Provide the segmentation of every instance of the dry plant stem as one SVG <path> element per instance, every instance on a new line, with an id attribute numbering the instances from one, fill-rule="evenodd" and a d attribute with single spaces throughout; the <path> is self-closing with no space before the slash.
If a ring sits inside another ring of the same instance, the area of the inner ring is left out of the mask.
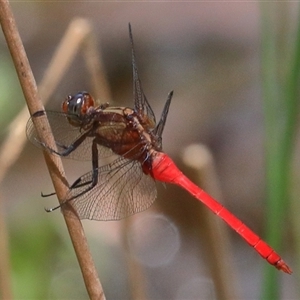
<path id="1" fill-rule="evenodd" d="M 229 235 L 226 226 L 218 218 L 202 205 L 199 205 L 199 212 L 201 223 L 199 226 L 206 228 L 205 235 L 207 235 L 206 251 L 210 264 L 213 279 L 215 283 L 217 294 L 217 299 L 223 300 L 227 299 L 239 299 L 239 292 L 236 286 L 235 274 L 233 268 L 232 260 L 229 241 Z M 203 145 L 191 145 L 185 149 L 182 159 L 185 165 L 186 171 L 194 182 L 219 200 L 221 199 L 221 193 L 216 174 L 212 156 L 208 149 Z"/>
<path id="2" fill-rule="evenodd" d="M 111 100 L 111 94 L 108 82 L 105 75 L 104 68 L 102 63 L 103 59 L 99 59 L 101 56 L 98 49 L 95 36 L 93 32 L 91 31 L 86 38 L 83 43 L 83 55 L 87 66 L 87 70 L 89 70 L 93 88 L 92 92 L 96 99 L 100 99 L 102 103 L 109 102 L 110 104 Z"/>
<path id="3" fill-rule="evenodd" d="M 47 102 L 53 93 L 66 71 L 69 67 L 78 51 L 82 48 L 86 56 L 91 52 L 96 53 L 96 49 L 89 49 L 92 47 L 83 47 L 85 40 L 89 41 L 90 39 L 91 27 L 89 22 L 83 19 L 75 18 L 70 24 L 52 59 L 47 68 L 43 78 L 38 87 L 39 94 L 44 104 Z M 24 128 L 28 118 L 28 109 L 25 107 L 10 124 L 6 140 L 4 141 L 0 150 L 0 181 L 1 183 L 7 171 L 20 155 L 26 141 Z M 103 71 L 96 62 L 87 64 L 90 74 L 96 74 L 103 73 Z M 103 76 L 94 75 L 93 82 L 97 82 L 98 78 Z M 107 89 L 107 82 L 105 85 L 105 89 Z M 97 46 L 93 43 L 94 46 Z"/>
<path id="4" fill-rule="evenodd" d="M 91 32 L 91 25 L 86 19 L 76 18 L 71 22 L 66 31 L 58 47 L 57 47 L 53 57 L 44 75 L 42 80 L 39 85 L 39 93 L 45 105 L 45 99 L 49 99 L 55 89 L 61 81 L 66 71 L 70 66 L 76 55 L 81 49 L 86 50 L 83 46 L 84 42 L 89 36 Z M 94 73 L 94 70 L 90 70 L 89 69 L 90 73 Z"/>
<path id="5" fill-rule="evenodd" d="M 79 50 L 82 48 L 85 53 L 87 50 L 82 41 L 89 40 L 89 35 L 91 31 L 91 27 L 88 21 L 81 19 L 75 19 L 70 24 L 48 67 L 42 80 L 39 86 L 39 93 L 45 104 L 51 96 Z M 7 136 L 0 149 L 0 184 L 7 172 L 19 157 L 25 145 L 26 139 L 24 128 L 28 118 L 28 108 L 24 106 L 22 110 L 11 123 L 9 127 Z M 3 203 L 0 196 L 0 220 L 1 224 L 0 229 L 0 287 L 2 299 L 11 299 L 12 295 L 10 277 L 9 251 L 8 249 L 7 230 L 4 218 L 3 207 Z M 97 74 L 103 72 L 97 64 L 87 64 L 91 74 Z M 96 53 L 96 49 L 90 49 L 87 51 Z M 95 78 L 93 81 L 96 82 Z"/>
<path id="6" fill-rule="evenodd" d="M 26 54 L 19 35 L 11 9 L 7 0 L 0 0 L 0 18 L 2 29 L 12 56 L 19 79 L 28 107 L 31 114 L 39 110 L 43 110 L 43 106 L 39 98 L 37 88 Z M 105 299 L 101 284 L 98 278 L 96 270 L 90 253 L 89 252 L 86 240 L 81 223 L 72 209 L 70 207 L 67 211 L 63 210 L 64 216 L 68 229 L 77 257 L 83 276 L 84 280 L 90 299 Z M 67 191 L 67 187 L 63 179 L 65 178 L 62 165 L 59 157 L 44 152 L 45 158 L 54 187 L 57 194 L 60 200 Z M 45 118 L 40 118 L 38 123 L 42 126 L 37 128 L 40 137 L 44 139 L 50 147 L 55 144 L 52 135 L 43 136 L 43 128 L 47 129 L 49 126 Z"/>
<path id="7" fill-rule="evenodd" d="M 70 24 L 67 30 L 46 70 L 42 80 L 39 85 L 38 90 L 44 104 L 48 101 L 78 52 L 82 50 L 87 62 L 87 68 L 92 77 L 93 84 L 101 82 L 104 87 L 98 94 L 99 98 L 109 102 L 110 95 L 108 89 L 108 85 L 103 75 L 102 64 L 97 62 L 98 60 L 96 56 L 101 56 L 97 51 L 95 40 L 92 34 L 90 23 L 86 19 L 76 18 Z M 17 159 L 24 147 L 26 140 L 24 128 L 28 118 L 28 110 L 25 106 L 22 110 L 11 123 L 9 127 L 7 137 L 3 143 L 0 152 L 0 184 L 7 172 Z M 4 239 L 7 235 L 5 223 L 3 218 L 1 218 L 2 225 L 0 226 L 1 230 L 0 234 L 2 235 L 0 246 L 0 287 L 3 299 L 11 299 L 11 291 L 9 259 L 7 245 L 8 247 L 8 241 Z M 0 200 L 0 214 L 3 215 L 2 202 Z"/>

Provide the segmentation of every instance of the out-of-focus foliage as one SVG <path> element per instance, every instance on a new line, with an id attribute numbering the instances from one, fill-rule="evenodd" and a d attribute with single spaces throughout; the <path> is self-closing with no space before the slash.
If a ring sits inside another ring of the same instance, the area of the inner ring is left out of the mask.
<path id="1" fill-rule="evenodd" d="M 3 53 L 2 52 L 0 62 L 0 110 L 1 114 L 0 123 L 0 133 L 2 133 L 7 124 L 8 124 L 24 104 L 23 98 L 17 76 L 12 62 L 9 56 Z"/>

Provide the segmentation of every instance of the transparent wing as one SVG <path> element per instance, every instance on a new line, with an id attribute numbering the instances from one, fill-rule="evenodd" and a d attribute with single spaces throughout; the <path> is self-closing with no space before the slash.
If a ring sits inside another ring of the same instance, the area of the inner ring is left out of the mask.
<path id="1" fill-rule="evenodd" d="M 98 184 L 90 190 L 85 192 L 89 183 L 92 181 L 93 172 L 87 173 L 77 180 L 78 184 L 70 190 L 67 196 L 66 201 L 73 198 L 72 203 L 78 214 L 81 219 L 102 220 L 118 220 L 128 216 L 145 210 L 151 206 L 156 199 L 157 193 L 155 183 L 152 177 L 143 173 L 140 162 L 133 160 L 129 160 L 119 156 L 116 160 L 109 164 L 103 166 L 98 169 Z M 76 197 L 77 194 L 81 196 Z"/>
<path id="2" fill-rule="evenodd" d="M 137 68 L 136 62 L 134 45 L 131 27 L 130 22 L 129 25 L 129 35 L 131 44 L 132 52 L 132 60 L 133 78 L 133 82 L 134 106 L 136 111 L 139 115 L 145 125 L 146 125 L 150 128 L 154 128 L 156 123 L 155 116 L 151 107 L 143 91 Z"/>
<path id="3" fill-rule="evenodd" d="M 68 120 L 67 114 L 61 112 L 51 111 L 46 111 L 47 117 L 49 121 L 53 136 L 56 142 L 58 152 L 62 152 L 71 145 L 85 133 L 85 131 L 71 125 Z M 72 152 L 68 155 L 64 157 L 79 160 L 92 160 L 92 141 L 94 137 L 86 137 L 82 143 Z M 40 148 L 44 148 L 39 138 L 31 117 L 27 122 L 26 131 L 27 136 L 30 141 L 36 146 Z M 114 154 L 109 148 L 99 145 L 98 146 L 98 150 L 99 158 L 109 157 Z"/>

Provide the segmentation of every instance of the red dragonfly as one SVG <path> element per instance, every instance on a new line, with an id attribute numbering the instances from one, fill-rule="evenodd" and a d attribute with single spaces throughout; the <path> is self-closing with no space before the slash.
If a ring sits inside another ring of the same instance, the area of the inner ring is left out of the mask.
<path id="1" fill-rule="evenodd" d="M 169 156 L 162 152 L 162 136 L 173 92 L 169 93 L 159 122 L 156 124 L 155 116 L 142 89 L 135 60 L 135 53 L 131 28 L 129 23 L 129 31 L 132 53 L 134 104 L 134 108 L 122 107 L 110 107 L 107 103 L 96 107 L 94 100 L 88 92 L 80 92 L 73 96 L 68 96 L 62 105 L 63 112 L 41 111 L 36 113 L 29 119 L 26 130 L 29 140 L 35 144 L 61 156 L 74 159 L 92 161 L 92 171 L 80 177 L 70 186 L 69 191 L 62 204 L 46 211 L 52 211 L 63 206 L 63 204 L 71 201 L 81 219 L 104 220 L 118 220 L 147 209 L 155 202 L 156 194 L 155 181 L 160 181 L 175 184 L 182 187 L 221 218 L 257 251 L 261 256 L 278 269 L 291 275 L 292 271 L 289 267 L 273 249 L 241 221 L 208 194 L 188 179 L 176 166 Z M 31 119 L 47 115 L 56 144 L 57 149 L 52 149 L 39 139 Z M 99 160 L 110 157 L 110 163 L 99 164 Z"/>

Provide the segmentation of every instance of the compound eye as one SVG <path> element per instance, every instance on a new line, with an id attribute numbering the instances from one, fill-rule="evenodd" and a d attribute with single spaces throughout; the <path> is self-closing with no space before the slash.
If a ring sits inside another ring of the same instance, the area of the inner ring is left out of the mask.
<path id="1" fill-rule="evenodd" d="M 63 103 L 62 104 L 62 111 L 66 113 L 68 113 L 69 109 L 69 104 L 72 98 L 71 94 L 70 96 L 69 94 L 65 99 Z"/>
<path id="2" fill-rule="evenodd" d="M 76 115 L 79 117 L 85 114 L 89 108 L 90 107 L 94 106 L 94 100 L 90 94 L 86 92 L 80 92 L 75 95 L 74 96 L 70 95 L 66 97 L 65 101 L 63 102 L 62 107 L 63 112 L 74 115 Z"/>
<path id="3" fill-rule="evenodd" d="M 93 98 L 89 93 L 85 92 L 81 94 L 83 95 L 82 99 L 81 110 L 81 114 L 86 114 L 88 110 L 90 107 L 94 107 L 95 106 L 95 102 Z"/>

